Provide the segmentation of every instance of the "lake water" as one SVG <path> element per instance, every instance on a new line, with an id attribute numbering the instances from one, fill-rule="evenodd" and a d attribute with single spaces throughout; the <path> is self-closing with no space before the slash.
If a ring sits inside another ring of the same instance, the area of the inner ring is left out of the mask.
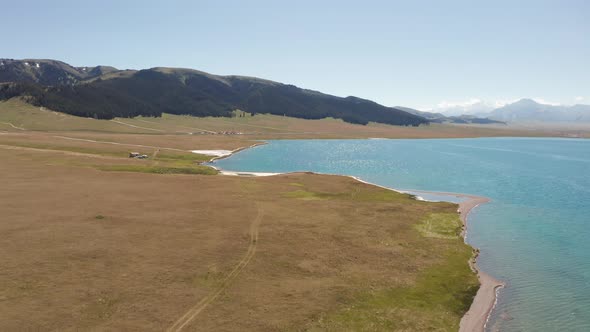
<path id="1" fill-rule="evenodd" d="M 229 158 L 217 161 L 215 165 L 225 170 L 267 172 L 313 171 L 323 173 L 354 175 L 372 183 L 395 188 L 465 193 L 490 197 L 492 201 L 475 209 L 469 217 L 467 242 L 482 250 L 478 263 L 481 269 L 506 282 L 508 286 L 501 291 L 499 301 L 488 325 L 488 330 L 513 331 L 590 331 L 590 140 L 547 138 L 480 138 L 467 139 L 390 140 L 386 139 L 352 140 L 281 140 L 243 151 Z"/>

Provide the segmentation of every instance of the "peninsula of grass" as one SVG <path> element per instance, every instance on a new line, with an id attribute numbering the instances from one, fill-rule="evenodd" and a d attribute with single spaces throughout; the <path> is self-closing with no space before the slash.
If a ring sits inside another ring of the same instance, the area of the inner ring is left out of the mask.
<path id="1" fill-rule="evenodd" d="M 204 155 L 192 153 L 164 153 L 160 151 L 156 155 L 153 161 L 163 162 L 171 166 L 182 167 L 200 164 L 208 161 L 213 157 Z"/>
<path id="2" fill-rule="evenodd" d="M 469 308 L 479 287 L 479 283 L 473 272 L 466 263 L 472 256 L 472 250 L 466 246 L 462 248 L 452 249 L 445 253 L 445 260 L 440 264 L 420 272 L 415 282 L 406 286 L 362 291 L 355 295 L 354 300 L 349 304 L 343 306 L 338 310 L 321 318 L 310 330 L 315 331 L 442 331 L 458 331 L 460 319 Z"/>
<path id="3" fill-rule="evenodd" d="M 391 239 L 379 242 L 393 248 L 406 248 L 416 262 L 430 261 L 429 255 L 439 256 L 439 262 L 418 271 L 411 281 L 401 283 L 397 286 L 391 287 L 369 279 L 356 279 L 356 290 L 346 296 L 347 300 L 335 310 L 323 314 L 305 329 L 311 331 L 457 331 L 460 319 L 469 308 L 479 287 L 477 277 L 466 262 L 473 257 L 473 249 L 461 241 L 460 234 L 462 223 L 456 211 L 456 205 L 449 203 L 427 203 L 416 200 L 414 196 L 374 187 L 368 191 L 365 184 L 351 184 L 346 190 L 334 192 L 312 190 L 311 186 L 293 182 L 289 184 L 301 188 L 283 193 L 283 197 L 305 201 L 322 201 L 314 204 L 330 204 L 334 201 L 353 203 L 359 210 L 372 205 L 377 210 L 364 216 L 369 219 L 375 218 L 379 213 L 386 213 L 394 223 L 401 219 L 416 220 L 413 224 L 413 230 L 407 230 L 402 236 L 391 234 Z M 389 237 L 379 233 L 378 238 Z M 348 227 L 354 230 L 355 224 Z M 395 242 L 392 238 L 400 239 Z"/>
<path id="4" fill-rule="evenodd" d="M 137 172 L 142 173 L 165 174 L 190 174 L 211 175 L 215 175 L 219 172 L 213 168 L 205 166 L 176 167 L 161 166 L 141 165 L 102 165 L 96 167 L 102 171 L 121 172 Z"/>

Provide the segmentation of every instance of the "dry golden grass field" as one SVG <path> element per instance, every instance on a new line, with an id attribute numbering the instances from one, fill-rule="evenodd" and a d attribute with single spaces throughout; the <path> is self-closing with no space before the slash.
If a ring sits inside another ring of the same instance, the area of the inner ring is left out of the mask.
<path id="1" fill-rule="evenodd" d="M 116 157 L 69 154 L 58 151 L 26 148 L 0 148 L 1 191 L 0 258 L 3 268 L 0 277 L 0 330 L 181 330 L 249 331 L 369 329 L 453 330 L 469 303 L 478 282 L 466 263 L 472 251 L 458 239 L 424 238 L 415 226 L 432 214 L 455 214 L 456 206 L 449 204 L 430 204 L 343 177 L 297 174 L 260 178 L 196 175 L 172 175 L 103 171 L 96 167 L 120 163 Z"/>
<path id="2" fill-rule="evenodd" d="M 467 264 L 473 252 L 459 236 L 461 226 L 454 203 L 423 203 L 411 197 L 355 181 L 351 178 L 300 173 L 261 178 L 221 176 L 209 167 L 197 165 L 208 157 L 189 153 L 193 149 L 233 149 L 249 146 L 264 138 L 409 137 L 457 137 L 509 133 L 500 129 L 448 126 L 405 128 L 378 125 L 356 126 L 333 120 L 311 121 L 259 115 L 248 118 L 221 119 L 169 116 L 159 119 L 119 119 L 108 121 L 78 118 L 43 110 L 12 100 L 0 104 L 0 294 L 0 331 L 194 331 L 344 331 L 351 330 L 457 331 L 460 318 L 468 308 L 479 283 Z M 194 134 L 199 131 L 241 131 L 242 135 Z M 130 150 L 150 155 L 147 160 L 128 159 Z M 445 226 L 424 232 L 438 217 Z"/>

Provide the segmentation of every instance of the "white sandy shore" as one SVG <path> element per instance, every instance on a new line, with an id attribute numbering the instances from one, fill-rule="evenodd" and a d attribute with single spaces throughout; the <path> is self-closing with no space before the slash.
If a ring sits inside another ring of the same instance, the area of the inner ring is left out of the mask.
<path id="1" fill-rule="evenodd" d="M 459 332 L 483 332 L 489 319 L 491 313 L 497 303 L 498 291 L 506 285 L 478 268 L 476 263 L 477 255 L 468 262 L 473 271 L 477 273 L 480 284 L 480 287 L 469 310 L 461 319 Z M 354 176 L 348 176 L 358 181 L 370 185 L 397 192 L 407 194 L 421 193 L 430 194 L 441 196 L 452 196 L 458 198 L 466 198 L 459 205 L 458 211 L 463 224 L 463 228 L 462 235 L 465 241 L 467 228 L 467 218 L 472 209 L 491 200 L 487 198 L 473 195 L 445 192 L 439 192 L 416 190 L 400 190 L 368 182 Z M 218 170 L 222 175 L 235 176 L 272 176 L 290 173 L 238 172 L 226 171 L 210 166 Z M 211 161 L 218 159 L 225 158 L 236 152 L 265 143 L 260 143 L 251 146 L 237 149 L 226 155 L 213 158 Z M 417 200 L 424 200 L 423 198 L 415 195 Z M 322 173 L 309 172 L 309 173 L 320 174 Z"/>
<path id="2" fill-rule="evenodd" d="M 230 150 L 191 150 L 192 153 L 205 155 L 210 156 L 220 157 L 224 156 L 228 156 L 232 154 L 232 151 Z"/>
<path id="3" fill-rule="evenodd" d="M 225 158 L 230 156 L 240 151 L 258 146 L 268 144 L 265 142 L 259 142 L 249 146 L 242 147 L 232 150 L 225 150 L 221 149 L 213 150 L 191 150 L 192 153 L 212 156 L 215 158 L 210 159 L 209 162 L 212 162 L 216 160 Z M 226 172 L 215 168 L 217 167 L 209 166 L 216 169 L 221 172 Z"/>
<path id="4" fill-rule="evenodd" d="M 279 175 L 282 173 L 275 173 L 255 172 L 241 172 L 225 171 L 221 170 L 219 171 L 221 175 L 236 176 L 252 176 L 259 177 L 270 176 Z"/>

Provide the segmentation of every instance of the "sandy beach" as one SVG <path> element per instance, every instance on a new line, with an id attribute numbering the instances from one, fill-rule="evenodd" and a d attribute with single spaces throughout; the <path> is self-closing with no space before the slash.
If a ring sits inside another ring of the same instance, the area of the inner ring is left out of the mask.
<path id="1" fill-rule="evenodd" d="M 192 153 L 207 155 L 213 157 L 208 161 L 211 162 L 221 159 L 227 158 L 240 151 L 247 149 L 253 148 L 257 146 L 268 144 L 265 142 L 259 142 L 248 146 L 242 147 L 232 150 L 224 150 L 220 149 L 216 150 L 191 150 Z M 233 175 L 232 173 L 227 175 Z M 216 169 L 216 167 L 212 167 Z"/>
<path id="2" fill-rule="evenodd" d="M 460 332 L 477 331 L 484 331 L 491 312 L 497 301 L 498 290 L 505 286 L 504 283 L 483 272 L 478 269 L 476 261 L 477 257 L 474 257 L 470 263 L 471 267 L 478 273 L 478 277 L 481 285 L 468 312 L 463 317 L 460 324 Z M 468 198 L 468 200 L 461 202 L 459 206 L 460 217 L 463 222 L 464 226 L 463 236 L 466 237 L 467 223 L 467 217 L 471 210 L 481 204 L 489 202 L 489 198 L 467 195 L 462 196 Z"/>

